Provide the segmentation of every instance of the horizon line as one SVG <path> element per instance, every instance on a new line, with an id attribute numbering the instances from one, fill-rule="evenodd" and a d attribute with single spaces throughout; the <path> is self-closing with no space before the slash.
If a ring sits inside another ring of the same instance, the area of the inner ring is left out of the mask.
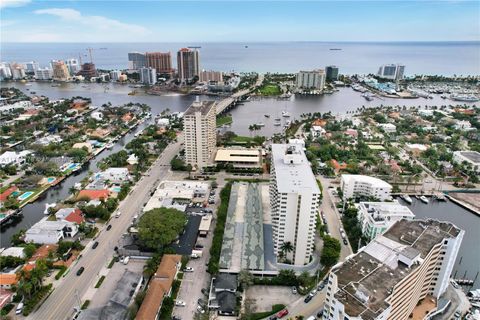
<path id="1" fill-rule="evenodd" d="M 63 41 L 42 41 L 36 42 L 28 41 L 30 42 L 22 41 L 0 41 L 0 45 L 13 43 L 16 44 L 45 44 L 68 43 L 72 44 L 77 43 L 81 44 L 86 43 L 110 43 L 115 44 L 136 43 L 140 44 L 155 43 L 155 44 L 162 43 L 243 43 L 241 44 L 250 43 L 480 43 L 480 39 L 478 40 L 338 40 L 334 41 L 316 40 L 253 40 L 217 41 L 199 40 L 201 41 L 143 41 L 139 42 L 131 41 Z"/>

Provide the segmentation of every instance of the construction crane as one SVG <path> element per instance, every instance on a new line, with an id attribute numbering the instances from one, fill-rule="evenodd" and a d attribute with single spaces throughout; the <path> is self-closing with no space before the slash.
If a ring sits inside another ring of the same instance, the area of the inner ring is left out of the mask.
<path id="1" fill-rule="evenodd" d="M 85 49 L 89 52 L 90 59 L 90 63 L 92 63 L 93 65 L 92 51 L 96 49 L 89 47 Z"/>

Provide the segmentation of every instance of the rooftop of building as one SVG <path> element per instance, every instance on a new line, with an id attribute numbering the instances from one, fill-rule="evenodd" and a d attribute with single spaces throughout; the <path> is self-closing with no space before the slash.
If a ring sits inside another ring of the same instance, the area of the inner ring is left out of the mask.
<path id="1" fill-rule="evenodd" d="M 389 306 L 386 300 L 391 294 L 395 285 L 416 269 L 417 263 L 410 267 L 398 260 L 400 255 L 410 259 L 418 257 L 425 258 L 433 247 L 447 238 L 454 238 L 462 231 L 449 223 L 429 219 L 427 220 L 402 220 L 396 223 L 382 235 L 376 238 L 360 251 L 333 270 L 338 280 L 338 290 L 335 294 L 335 298 L 345 305 L 345 313 L 352 317 L 360 317 L 365 320 L 375 319 Z"/>
<path id="2" fill-rule="evenodd" d="M 260 161 L 261 151 L 258 149 L 234 148 L 224 148 L 226 149 L 220 148 L 222 149 L 218 149 L 215 157 L 215 161 L 230 162 L 240 162 L 259 163 Z"/>
<path id="3" fill-rule="evenodd" d="M 392 186 L 388 183 L 378 178 L 364 175 L 357 175 L 343 174 L 342 177 L 342 181 L 343 179 L 346 183 L 350 183 L 352 181 L 360 181 L 365 183 L 369 183 L 381 188 L 391 188 Z"/>
<path id="4" fill-rule="evenodd" d="M 211 109 L 215 107 L 216 103 L 216 101 L 194 101 L 186 111 L 185 110 L 184 116 L 194 115 L 196 112 L 200 112 L 203 116 L 209 113 Z"/>
<path id="5" fill-rule="evenodd" d="M 457 151 L 455 152 L 475 163 L 480 163 L 480 153 L 476 151 Z"/>
<path id="6" fill-rule="evenodd" d="M 272 161 L 274 169 L 278 192 L 281 193 L 294 193 L 307 188 L 316 193 L 320 193 L 319 187 L 311 169 L 310 164 L 306 157 L 302 146 L 297 144 L 272 144 Z M 291 161 L 286 161 L 287 156 L 295 156 L 297 160 Z"/>
<path id="7" fill-rule="evenodd" d="M 359 210 L 364 210 L 373 215 L 375 214 L 377 215 L 384 216 L 397 215 L 408 216 L 414 219 L 415 215 L 408 207 L 401 204 L 396 201 L 392 202 L 360 202 L 358 206 Z"/>

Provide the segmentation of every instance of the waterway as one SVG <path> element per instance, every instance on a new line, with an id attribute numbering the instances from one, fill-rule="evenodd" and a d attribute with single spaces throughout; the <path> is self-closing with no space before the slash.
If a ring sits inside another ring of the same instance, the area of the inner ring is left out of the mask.
<path id="1" fill-rule="evenodd" d="M 472 212 L 460 206 L 449 200 L 445 202 L 434 200 L 430 198 L 429 204 L 425 204 L 416 198 L 412 198 L 413 202 L 410 206 L 403 199 L 398 199 L 400 203 L 404 204 L 410 208 L 417 218 L 431 218 L 451 222 L 460 228 L 466 231 L 457 258 L 451 277 L 458 278 L 474 279 L 477 273 L 480 272 L 480 250 L 478 249 L 479 243 L 480 218 Z M 480 273 L 474 285 L 474 288 L 480 288 Z"/>
<path id="2" fill-rule="evenodd" d="M 325 113 L 330 111 L 334 114 L 342 114 L 364 106 L 371 107 L 384 105 L 429 106 L 437 106 L 453 104 L 451 100 L 443 100 L 436 94 L 433 99 L 394 99 L 388 98 L 380 99 L 376 98 L 372 101 L 367 101 L 358 93 L 349 88 L 340 88 L 340 91 L 330 95 L 293 97 L 287 101 L 272 99 L 255 99 L 229 111 L 233 117 L 233 123 L 231 127 L 225 129 L 244 135 L 256 134 L 267 135 L 280 131 L 281 127 L 273 126 L 274 118 L 278 115 L 285 122 L 280 113 L 284 110 L 291 114 L 290 120 L 299 119 L 302 113 L 317 112 Z M 99 106 L 110 101 L 114 105 L 121 105 L 129 102 L 144 103 L 150 106 L 154 116 L 167 108 L 172 111 L 185 111 L 196 97 L 190 95 L 168 94 L 158 96 L 141 93 L 131 96 L 127 94 L 133 89 L 126 85 L 114 84 L 84 84 L 66 83 L 54 88 L 48 83 L 33 83 L 30 87 L 18 82 L 2 83 L 2 86 L 14 86 L 26 92 L 26 87 L 38 95 L 44 95 L 52 99 L 70 98 L 74 96 L 91 97 L 93 105 Z M 480 230 L 480 218 L 467 210 L 448 201 L 444 203 L 432 201 L 428 206 L 414 199 L 414 203 L 410 206 L 413 212 L 419 217 L 427 217 L 451 221 L 466 232 L 453 274 L 461 277 L 474 278 L 476 273 L 480 268 L 480 252 L 478 248 L 478 230 Z M 0 239 L 0 247 L 9 245 L 11 235 L 21 229 L 26 229 L 42 218 L 45 204 L 60 201 L 67 197 L 69 188 L 84 178 L 90 170 L 97 170 L 96 164 L 102 159 L 112 153 L 118 151 L 134 137 L 132 132 L 119 141 L 112 150 L 106 150 L 93 160 L 75 175 L 68 177 L 55 189 L 51 189 L 45 193 L 43 198 L 32 204 L 27 205 L 23 210 L 24 216 L 22 220 L 16 224 L 1 230 Z M 252 133 L 248 130 L 248 126 L 262 121 L 266 125 L 260 131 Z M 480 279 L 475 284 L 476 288 L 480 286 Z M 265 118 L 263 114 L 269 114 L 271 118 Z M 200 99 L 209 99 L 207 96 Z"/>
<path id="3" fill-rule="evenodd" d="M 414 99 L 398 99 L 378 97 L 370 101 L 365 100 L 360 93 L 353 90 L 348 86 L 332 94 L 317 96 L 293 96 L 288 100 L 278 100 L 274 98 L 259 98 L 253 99 L 229 111 L 233 117 L 233 122 L 230 127 L 222 129 L 233 131 L 240 135 L 259 135 L 270 136 L 275 133 L 281 132 L 286 121 L 300 119 L 300 114 L 317 112 L 324 113 L 329 111 L 336 115 L 356 110 L 362 107 L 377 107 L 382 105 L 419 106 L 428 106 L 455 105 L 460 104 L 447 99 L 443 99 L 438 95 L 433 95 L 433 99 L 418 98 Z M 119 105 L 130 102 L 144 103 L 150 106 L 154 115 L 167 108 L 173 111 L 185 111 L 195 98 L 194 96 L 175 93 L 168 93 L 160 96 L 147 94 L 138 89 L 136 95 L 128 96 L 133 89 L 126 85 L 110 83 L 104 84 L 93 83 L 89 84 L 64 83 L 57 87 L 52 87 L 50 83 L 42 82 L 31 82 L 30 86 L 17 82 L 2 83 L 2 86 L 13 86 L 26 92 L 27 88 L 39 95 L 44 95 L 52 99 L 68 98 L 74 96 L 80 96 L 91 97 L 93 105 L 101 105 L 110 101 L 113 105 Z M 260 130 L 252 133 L 248 128 L 251 124 L 260 123 L 266 124 Z M 274 126 L 274 120 L 277 116 L 282 118 L 282 126 Z M 282 111 L 286 111 L 292 116 L 289 118 L 281 117 Z M 212 99 L 212 97 L 201 97 L 201 99 Z M 267 113 L 271 118 L 263 117 Z"/>

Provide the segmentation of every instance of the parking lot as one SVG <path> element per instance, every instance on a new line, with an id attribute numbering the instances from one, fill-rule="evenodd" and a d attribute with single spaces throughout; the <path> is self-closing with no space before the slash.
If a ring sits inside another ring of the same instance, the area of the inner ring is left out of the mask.
<path id="1" fill-rule="evenodd" d="M 254 311 L 259 312 L 270 311 L 273 305 L 278 304 L 283 304 L 287 305 L 293 302 L 299 298 L 299 294 L 292 294 L 292 287 L 280 286 L 271 286 L 257 285 L 248 288 L 246 292 L 246 300 L 251 299 L 255 301 L 255 306 Z"/>
<path id="2" fill-rule="evenodd" d="M 195 270 L 192 272 L 185 272 L 183 278 L 179 292 L 177 296 L 177 300 L 185 301 L 186 305 L 182 307 L 175 307 L 171 316 L 176 316 L 183 320 L 189 319 L 193 319 L 194 315 L 197 311 L 197 302 L 200 298 L 205 301 L 207 301 L 208 297 L 202 293 L 202 288 L 208 289 L 210 285 L 210 275 L 207 271 L 207 264 L 210 258 L 209 251 L 212 243 L 213 233 L 216 223 L 216 209 L 219 203 L 219 192 L 224 185 L 223 180 L 216 189 L 215 198 L 215 204 L 210 204 L 208 208 L 213 210 L 214 214 L 209 234 L 206 238 L 198 237 L 197 244 L 203 246 L 202 255 L 199 259 L 191 259 L 187 265 Z"/>
<path id="3" fill-rule="evenodd" d="M 90 308 L 101 307 L 105 306 L 112 295 L 125 270 L 131 271 L 140 275 L 143 273 L 143 268 L 145 264 L 146 260 L 138 260 L 130 259 L 127 265 L 125 265 L 117 261 L 109 271 L 105 279 L 101 285 L 96 291 L 90 303 Z M 91 275 L 92 277 L 94 276 L 98 278 L 99 276 L 95 275 Z"/>

